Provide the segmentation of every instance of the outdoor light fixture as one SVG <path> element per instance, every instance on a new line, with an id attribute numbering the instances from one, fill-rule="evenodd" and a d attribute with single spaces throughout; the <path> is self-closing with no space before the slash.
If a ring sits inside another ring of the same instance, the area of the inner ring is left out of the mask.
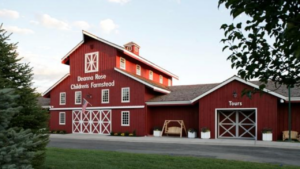
<path id="1" fill-rule="evenodd" d="M 284 100 L 282 99 L 280 99 L 280 103 L 284 103 Z"/>
<path id="2" fill-rule="evenodd" d="M 235 90 L 233 93 L 233 97 L 236 98 L 237 98 L 237 94 Z"/>
<path id="3" fill-rule="evenodd" d="M 92 98 L 92 95 L 90 94 L 87 95 L 88 98 Z"/>

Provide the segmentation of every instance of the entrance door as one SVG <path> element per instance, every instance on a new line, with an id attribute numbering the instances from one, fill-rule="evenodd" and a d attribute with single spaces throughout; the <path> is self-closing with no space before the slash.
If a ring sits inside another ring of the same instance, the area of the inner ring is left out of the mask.
<path id="1" fill-rule="evenodd" d="M 256 139 L 256 114 L 255 110 L 219 110 L 217 111 L 218 117 L 218 129 L 217 134 L 218 132 L 218 138 L 229 138 L 250 139 Z"/>
<path id="2" fill-rule="evenodd" d="M 91 110 L 83 112 L 80 110 L 76 110 L 72 111 L 72 129 L 73 133 L 84 133 L 95 134 L 93 133 L 102 134 L 110 134 L 111 128 L 111 110 Z"/>

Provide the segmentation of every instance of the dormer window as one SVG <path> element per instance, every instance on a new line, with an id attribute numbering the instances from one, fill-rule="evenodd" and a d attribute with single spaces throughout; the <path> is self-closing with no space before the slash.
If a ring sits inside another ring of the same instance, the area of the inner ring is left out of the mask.
<path id="1" fill-rule="evenodd" d="M 136 65 L 136 73 L 137 75 L 141 75 L 141 66 L 140 65 Z"/>
<path id="2" fill-rule="evenodd" d="M 171 86 L 171 79 L 168 79 L 168 86 Z"/>
<path id="3" fill-rule="evenodd" d="M 120 68 L 125 70 L 126 68 L 126 60 L 125 59 L 121 57 L 120 60 Z"/>
<path id="4" fill-rule="evenodd" d="M 163 84 L 163 76 L 161 74 L 159 77 L 159 83 Z"/>
<path id="5" fill-rule="evenodd" d="M 85 73 L 97 72 L 99 67 L 98 68 L 99 64 L 99 61 L 98 52 L 92 52 L 94 53 L 89 53 L 85 54 Z"/>
<path id="6" fill-rule="evenodd" d="M 153 71 L 149 71 L 149 79 L 152 80 L 153 80 Z"/>

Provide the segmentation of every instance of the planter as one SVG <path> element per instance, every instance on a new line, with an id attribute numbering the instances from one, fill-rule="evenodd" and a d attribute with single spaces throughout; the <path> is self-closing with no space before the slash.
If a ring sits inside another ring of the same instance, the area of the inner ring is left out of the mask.
<path id="1" fill-rule="evenodd" d="M 262 140 L 265 141 L 272 141 L 272 133 L 263 133 L 263 137 Z"/>
<path id="2" fill-rule="evenodd" d="M 153 136 L 156 137 L 161 137 L 161 131 L 155 130 L 153 132 Z"/>
<path id="3" fill-rule="evenodd" d="M 201 138 L 204 139 L 210 139 L 210 131 L 208 132 L 201 132 Z"/>
<path id="4" fill-rule="evenodd" d="M 188 132 L 188 138 L 196 138 L 197 137 L 197 133 L 195 132 Z"/>

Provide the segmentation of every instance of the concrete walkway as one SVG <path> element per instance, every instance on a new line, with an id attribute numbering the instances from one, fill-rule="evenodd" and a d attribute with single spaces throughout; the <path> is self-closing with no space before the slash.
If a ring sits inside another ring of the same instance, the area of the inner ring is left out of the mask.
<path id="1" fill-rule="evenodd" d="M 89 140 L 114 141 L 121 142 L 128 142 L 151 143 L 162 143 L 183 144 L 216 145 L 231 146 L 254 147 L 269 147 L 273 148 L 292 149 L 299 149 L 300 151 L 300 143 L 298 142 L 279 142 L 273 141 L 275 142 L 259 141 L 248 140 L 226 139 L 198 139 L 200 138 L 192 139 L 188 138 L 168 137 L 167 136 L 161 137 L 151 137 L 153 136 L 145 137 L 130 137 L 114 136 L 110 136 L 91 134 L 51 134 L 49 139 L 54 138 L 68 139 Z"/>

